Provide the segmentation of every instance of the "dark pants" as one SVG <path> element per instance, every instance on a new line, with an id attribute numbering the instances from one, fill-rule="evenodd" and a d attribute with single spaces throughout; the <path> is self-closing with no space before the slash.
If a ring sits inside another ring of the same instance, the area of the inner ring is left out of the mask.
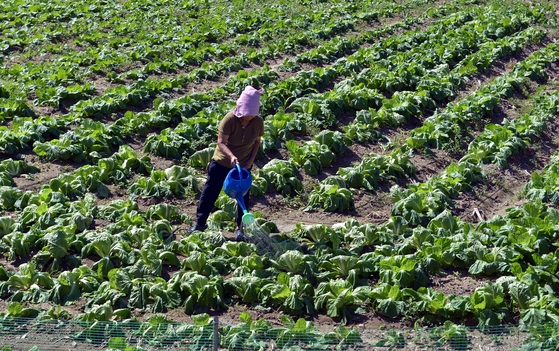
<path id="1" fill-rule="evenodd" d="M 230 170 L 231 169 L 221 165 L 212 159 L 210 162 L 208 169 L 208 175 L 207 180 L 203 188 L 197 210 L 197 224 L 200 226 L 205 226 L 208 218 L 223 187 L 223 184 Z M 243 212 L 240 206 L 237 203 L 237 214 L 236 223 L 241 228 Z M 249 204 L 249 191 L 243 197 L 245 205 L 248 210 Z"/>

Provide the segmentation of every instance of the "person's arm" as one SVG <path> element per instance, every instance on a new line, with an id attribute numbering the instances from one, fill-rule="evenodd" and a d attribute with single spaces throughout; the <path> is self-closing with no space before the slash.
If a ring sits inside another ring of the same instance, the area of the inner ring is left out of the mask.
<path id="1" fill-rule="evenodd" d="M 234 167 L 238 163 L 238 159 L 237 158 L 230 150 L 227 146 L 226 144 L 228 140 L 229 135 L 225 135 L 219 132 L 217 142 L 218 147 L 223 153 L 229 157 L 231 162 L 231 166 Z"/>
<path id="2" fill-rule="evenodd" d="M 254 142 L 252 147 L 251 154 L 250 158 L 242 165 L 240 165 L 244 168 L 248 169 L 249 166 L 253 163 L 259 149 L 259 148 L 261 141 L 261 137 L 257 137 Z"/>

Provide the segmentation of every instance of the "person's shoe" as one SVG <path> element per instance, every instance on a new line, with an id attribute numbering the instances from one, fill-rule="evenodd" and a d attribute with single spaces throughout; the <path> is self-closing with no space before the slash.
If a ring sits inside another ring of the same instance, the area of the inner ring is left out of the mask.
<path id="1" fill-rule="evenodd" d="M 237 242 L 248 242 L 248 238 L 242 229 L 238 229 L 234 231 L 234 234 Z"/>
<path id="2" fill-rule="evenodd" d="M 196 231 L 200 231 L 202 232 L 206 230 L 207 226 L 208 225 L 201 226 L 196 223 L 194 223 L 194 225 L 186 231 L 186 233 L 191 234 Z"/>

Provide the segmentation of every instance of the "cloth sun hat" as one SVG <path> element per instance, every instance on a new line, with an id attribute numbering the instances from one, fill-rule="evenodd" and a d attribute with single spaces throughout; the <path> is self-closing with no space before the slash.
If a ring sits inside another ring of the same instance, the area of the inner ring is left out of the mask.
<path id="1" fill-rule="evenodd" d="M 256 116 L 259 114 L 260 100 L 260 95 L 263 91 L 263 89 L 258 90 L 251 86 L 247 86 L 241 94 L 237 102 L 236 107 L 234 111 L 234 115 L 239 118 L 246 116 Z"/>

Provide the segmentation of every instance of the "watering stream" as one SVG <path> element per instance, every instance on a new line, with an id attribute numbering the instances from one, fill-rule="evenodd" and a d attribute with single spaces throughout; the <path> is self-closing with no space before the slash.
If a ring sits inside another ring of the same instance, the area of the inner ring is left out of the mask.
<path id="1" fill-rule="evenodd" d="M 274 249 L 272 242 L 269 235 L 267 231 L 265 230 L 255 221 L 251 224 L 247 225 L 243 224 L 244 231 L 249 238 L 250 242 L 254 244 L 257 248 L 259 254 L 263 255 L 267 253 L 272 252 Z"/>

